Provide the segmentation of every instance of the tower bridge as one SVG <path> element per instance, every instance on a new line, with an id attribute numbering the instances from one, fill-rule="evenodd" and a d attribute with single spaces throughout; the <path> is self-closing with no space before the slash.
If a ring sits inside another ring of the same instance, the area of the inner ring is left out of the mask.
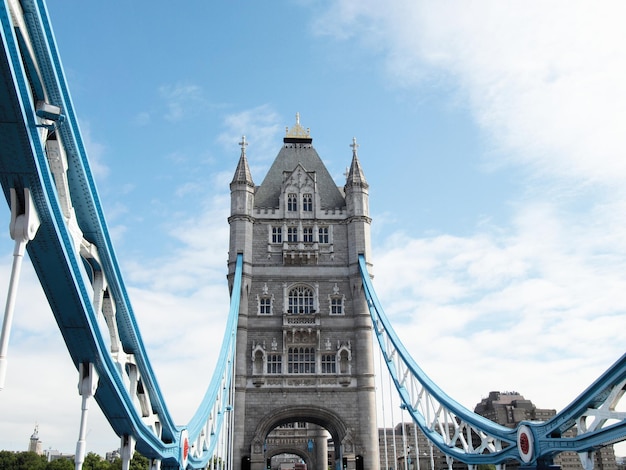
<path id="1" fill-rule="evenodd" d="M 89 163 L 43 0 L 6 0 L 1 4 L 2 50 L 0 65 L 0 181 L 11 212 L 10 236 L 15 240 L 14 264 L 0 342 L 0 388 L 10 381 L 8 346 L 21 263 L 26 249 L 45 293 L 78 375 L 82 404 L 75 466 L 80 469 L 86 453 L 89 403 L 96 402 L 119 437 L 125 469 L 135 449 L 150 459 L 151 469 L 222 468 L 240 470 L 261 470 L 276 453 L 292 452 L 308 462 L 311 468 L 326 468 L 327 436 L 333 441 L 335 469 L 379 469 L 378 432 L 374 355 L 380 356 L 401 408 L 434 448 L 445 455 L 450 469 L 455 461 L 469 465 L 518 463 L 528 467 L 549 468 L 556 454 L 566 451 L 578 453 L 586 470 L 592 469 L 595 449 L 626 439 L 626 414 L 619 408 L 626 386 L 626 355 L 622 357 L 559 413 L 544 422 L 524 421 L 515 428 L 501 426 L 473 413 L 451 398 L 423 372 L 398 338 L 376 295 L 372 281 L 373 263 L 370 242 L 369 187 L 353 140 L 350 164 L 345 183 L 337 187 L 314 147 L 311 133 L 300 124 L 299 116 L 286 134 L 273 164 L 259 186 L 254 181 L 247 161 L 245 137 L 230 186 L 231 202 L 227 279 L 232 299 L 221 349 L 208 390 L 190 421 L 183 426 L 174 422 L 154 375 L 121 273 Z M 281 427 L 307 422 L 306 449 L 280 433 Z"/>

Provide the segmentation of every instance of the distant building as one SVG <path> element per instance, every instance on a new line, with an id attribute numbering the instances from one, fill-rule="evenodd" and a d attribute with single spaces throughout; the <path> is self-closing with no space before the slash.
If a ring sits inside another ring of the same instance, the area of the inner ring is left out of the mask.
<path id="1" fill-rule="evenodd" d="M 501 425 L 514 428 L 522 421 L 526 420 L 535 421 L 546 421 L 556 414 L 556 409 L 539 409 L 532 402 L 516 392 L 505 392 L 491 391 L 487 398 L 483 398 L 475 407 L 475 412 Z M 613 446 L 605 446 L 594 453 L 594 468 L 604 470 L 617 470 L 617 466 Z M 561 470 L 584 470 L 577 453 L 571 452 L 563 452 L 554 457 L 554 464 L 561 466 Z M 506 464 L 509 469 L 519 466 L 514 462 Z"/>
<path id="2" fill-rule="evenodd" d="M 38 455 L 43 455 L 42 444 L 43 443 L 39 440 L 38 429 L 38 424 L 36 424 L 34 430 L 34 431 L 30 438 L 28 449 L 29 452 L 33 452 L 37 454 Z"/>
<path id="3" fill-rule="evenodd" d="M 114 462 L 117 459 L 121 458 L 120 450 L 118 448 L 117 450 L 111 451 L 106 453 L 105 460 L 109 462 L 110 463 Z"/>
<path id="4" fill-rule="evenodd" d="M 49 449 L 44 451 L 44 455 L 46 456 L 46 460 L 49 462 L 60 459 L 73 460 L 75 455 L 73 454 L 65 454 L 55 449 Z"/>
<path id="5" fill-rule="evenodd" d="M 432 445 L 415 423 L 401 423 L 392 428 L 379 428 L 379 448 L 380 462 L 379 469 L 384 470 L 397 469 L 406 470 L 424 470 L 447 469 L 448 465 L 445 456 L 439 449 Z M 462 470 L 467 469 L 467 465 L 460 462 L 455 461 L 452 468 Z"/>

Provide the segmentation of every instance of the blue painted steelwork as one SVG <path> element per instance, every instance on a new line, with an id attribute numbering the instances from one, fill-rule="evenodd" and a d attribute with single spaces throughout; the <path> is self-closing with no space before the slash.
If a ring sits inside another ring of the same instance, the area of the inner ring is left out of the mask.
<path id="1" fill-rule="evenodd" d="M 0 19 L 2 30 L 2 51 L 0 63 L 0 179 L 7 202 L 12 187 L 21 198 L 28 187 L 41 222 L 37 235 L 26 247 L 75 366 L 93 364 L 99 377 L 95 398 L 118 436 L 128 436 L 143 455 L 161 461 L 163 468 L 180 468 L 183 461 L 183 435 L 191 441 L 190 468 L 201 468 L 210 459 L 230 401 L 221 397 L 222 391 L 230 382 L 239 295 L 242 259 L 238 257 L 232 292 L 231 313 L 219 363 L 209 389 L 198 411 L 188 427 L 177 426 L 169 413 L 146 353 L 114 251 L 88 161 L 46 9 L 44 0 L 4 1 L 0 7 Z M 67 167 L 60 173 L 52 167 L 61 163 L 51 161 L 52 150 Z M 103 333 L 98 323 L 98 315 L 107 315 L 109 331 Z"/>
<path id="2" fill-rule="evenodd" d="M 626 439 L 626 413 L 614 411 L 626 388 L 626 354 L 571 404 L 547 422 L 522 422 L 516 430 L 501 426 L 468 410 L 447 395 L 422 371 L 400 341 L 383 310 L 374 290 L 364 256 L 360 254 L 359 265 L 364 289 L 376 335 L 388 368 L 401 399 L 403 408 L 409 412 L 415 422 L 430 440 L 445 454 L 469 464 L 501 464 L 513 459 L 528 465 L 546 466 L 550 464 L 554 455 L 564 451 L 578 452 L 584 462 L 590 452 L 600 447 Z M 572 431 L 575 426 L 577 430 L 576 437 L 565 437 L 566 431 Z"/>
<path id="3" fill-rule="evenodd" d="M 186 427 L 174 425 L 148 360 L 109 235 L 43 0 L 4 1 L 1 6 L 2 49 L 0 67 L 0 179 L 6 199 L 13 188 L 24 208 L 24 188 L 29 190 L 42 226 L 28 246 L 29 254 L 73 361 L 83 371 L 90 363 L 99 376 L 95 397 L 116 434 L 135 443 L 141 453 L 162 463 L 161 468 L 203 468 L 214 457 L 220 432 L 231 433 L 232 377 L 243 260 L 239 254 L 231 288 L 231 307 L 221 352 L 211 384 L 195 415 Z M 626 438 L 626 413 L 614 411 L 626 388 L 626 355 L 622 358 L 564 410 L 545 423 L 526 422 L 513 430 L 496 424 L 465 409 L 447 395 L 423 373 L 396 336 L 373 290 L 363 255 L 359 260 L 364 288 L 379 344 L 405 409 L 434 444 L 446 454 L 469 464 L 500 463 L 513 459 L 529 464 L 548 464 L 555 453 L 567 450 L 585 454 L 597 448 Z M 109 330 L 103 332 L 97 322 L 99 314 L 106 317 Z M 575 426 L 577 437 L 564 437 Z"/>

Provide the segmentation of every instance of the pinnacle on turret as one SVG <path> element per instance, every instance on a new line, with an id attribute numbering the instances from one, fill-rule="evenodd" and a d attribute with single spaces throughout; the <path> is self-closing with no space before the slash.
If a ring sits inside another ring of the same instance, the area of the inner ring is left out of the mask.
<path id="1" fill-rule="evenodd" d="M 363 172 L 358 158 L 357 151 L 358 145 L 356 141 L 356 137 L 353 137 L 353 142 L 350 146 L 352 147 L 353 151 L 351 166 L 350 166 L 347 177 L 346 185 L 359 185 L 365 188 L 369 186 L 366 180 Z"/>
<path id="2" fill-rule="evenodd" d="M 254 184 L 248 164 L 245 149 L 248 144 L 246 140 L 245 136 L 242 136 L 242 141 L 238 143 L 241 147 L 241 153 L 240 157 L 231 185 L 237 183 L 242 183 L 247 184 L 254 187 Z"/>

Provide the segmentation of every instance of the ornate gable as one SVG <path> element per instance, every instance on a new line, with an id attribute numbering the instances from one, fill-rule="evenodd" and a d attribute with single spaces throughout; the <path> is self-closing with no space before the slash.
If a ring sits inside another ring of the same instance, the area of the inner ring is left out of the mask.
<path id="1" fill-rule="evenodd" d="M 315 171 L 307 171 L 300 162 L 293 171 L 289 172 L 287 171 L 283 172 L 283 183 L 282 192 L 283 194 L 290 191 L 305 192 L 313 192 L 315 188 Z"/>

